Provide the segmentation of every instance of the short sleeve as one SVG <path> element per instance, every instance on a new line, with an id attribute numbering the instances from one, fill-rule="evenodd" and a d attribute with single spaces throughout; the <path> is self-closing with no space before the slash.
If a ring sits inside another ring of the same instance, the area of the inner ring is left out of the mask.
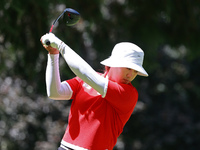
<path id="1" fill-rule="evenodd" d="M 84 82 L 78 77 L 73 78 L 65 81 L 70 85 L 70 86 L 73 92 L 71 99 L 75 99 L 73 98 L 75 97 L 77 93 L 80 88 L 82 82 Z"/>

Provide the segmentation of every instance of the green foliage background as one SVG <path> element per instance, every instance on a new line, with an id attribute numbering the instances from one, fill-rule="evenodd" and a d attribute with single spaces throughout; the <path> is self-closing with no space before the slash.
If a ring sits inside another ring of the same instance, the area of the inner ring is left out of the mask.
<path id="1" fill-rule="evenodd" d="M 1 0 L 0 3 L 0 150 L 55 150 L 59 144 L 67 124 L 67 118 L 70 107 L 70 101 L 54 101 L 47 98 L 45 88 L 45 73 L 47 54 L 40 42 L 40 37 L 44 34 L 48 32 L 51 25 L 55 18 L 57 18 L 67 6 L 76 10 L 81 13 L 81 19 L 79 23 L 72 27 L 67 27 L 61 19 L 53 31 L 58 37 L 64 41 L 88 62 L 96 71 L 101 71 L 104 67 L 99 65 L 100 61 L 108 57 L 114 45 L 119 42 L 128 41 L 135 43 L 145 51 L 144 67 L 149 74 L 148 78 L 138 77 L 133 81 L 133 85 L 138 89 L 139 95 L 139 100 L 133 113 L 115 147 L 116 150 L 167 150 L 171 149 L 182 150 L 195 150 L 200 149 L 199 138 L 200 140 L 200 112 L 199 108 L 200 104 L 200 50 L 199 38 L 200 30 L 200 1 L 196 0 L 150 0 L 95 0 L 91 1 L 53 0 Z M 60 62 L 60 68 L 62 80 L 68 79 L 74 76 L 61 57 Z"/>

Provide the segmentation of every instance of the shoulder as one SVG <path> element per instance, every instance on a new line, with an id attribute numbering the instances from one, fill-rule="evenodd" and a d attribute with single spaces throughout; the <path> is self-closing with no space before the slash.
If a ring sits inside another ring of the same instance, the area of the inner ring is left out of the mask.
<path id="1" fill-rule="evenodd" d="M 126 93 L 136 93 L 137 94 L 138 93 L 137 90 L 131 83 L 127 84 L 122 84 L 115 82 L 109 81 L 108 86 L 108 90 L 117 92 L 121 93 L 121 94 L 125 92 Z"/>

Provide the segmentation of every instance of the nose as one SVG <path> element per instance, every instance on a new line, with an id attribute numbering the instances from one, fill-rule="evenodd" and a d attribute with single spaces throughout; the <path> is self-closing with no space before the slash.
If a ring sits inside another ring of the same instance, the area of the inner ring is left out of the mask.
<path id="1" fill-rule="evenodd" d="M 130 78 L 134 77 L 137 73 L 137 71 L 132 69 L 130 69 L 127 74 L 127 77 Z"/>
<path id="2" fill-rule="evenodd" d="M 130 69 L 127 74 L 128 79 L 129 78 L 133 76 L 133 71 L 134 70 Z"/>

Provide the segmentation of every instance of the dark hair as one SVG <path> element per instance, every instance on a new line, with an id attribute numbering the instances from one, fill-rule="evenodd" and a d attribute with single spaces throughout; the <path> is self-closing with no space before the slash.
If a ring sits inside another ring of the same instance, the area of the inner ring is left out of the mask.
<path id="1" fill-rule="evenodd" d="M 110 68 L 109 66 L 105 66 L 105 71 L 103 72 L 108 72 Z"/>
<path id="2" fill-rule="evenodd" d="M 107 75 L 110 69 L 110 67 L 109 66 L 105 66 L 104 72 L 105 76 Z"/>

